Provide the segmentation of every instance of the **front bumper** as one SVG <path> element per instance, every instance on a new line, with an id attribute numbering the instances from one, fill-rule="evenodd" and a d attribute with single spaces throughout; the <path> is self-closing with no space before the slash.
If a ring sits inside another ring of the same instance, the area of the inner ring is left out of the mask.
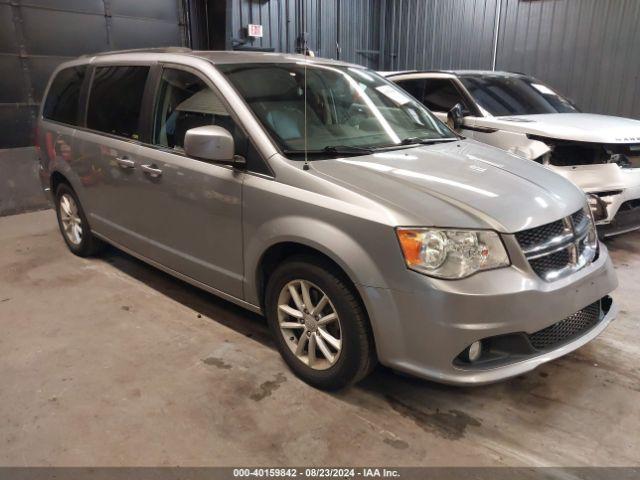
<path id="1" fill-rule="evenodd" d="M 606 218 L 596 222 L 599 236 L 602 238 L 609 237 L 640 229 L 640 188 L 631 191 L 627 190 L 615 195 L 599 197 L 600 201 L 605 205 L 606 213 Z"/>
<path id="2" fill-rule="evenodd" d="M 601 244 L 599 259 L 577 272 L 556 282 L 544 282 L 531 269 L 523 257 L 512 258 L 513 265 L 507 268 L 484 272 L 459 281 L 440 281 L 412 272 L 414 287 L 411 291 L 362 287 L 368 309 L 370 313 L 380 362 L 392 368 L 420 377 L 445 383 L 465 385 L 486 384 L 518 375 L 531 370 L 542 364 L 575 350 L 599 335 L 616 316 L 616 305 L 607 303 L 607 308 L 599 322 L 581 335 L 544 352 L 513 356 L 496 363 L 460 365 L 457 356 L 473 342 L 491 337 L 521 333 L 532 334 L 563 320 L 582 309 L 606 297 L 617 285 L 617 279 L 606 248 Z"/>
<path id="3" fill-rule="evenodd" d="M 595 218 L 599 234 L 601 238 L 625 233 L 640 228 L 640 208 L 627 208 L 640 199 L 640 168 L 622 168 L 615 164 L 605 164 L 583 165 L 567 167 L 550 166 L 549 168 L 575 183 L 587 193 L 597 196 L 604 211 L 602 218 Z"/>
<path id="4" fill-rule="evenodd" d="M 606 238 L 630 232 L 640 229 L 640 209 L 636 210 L 638 211 L 621 213 L 616 216 L 613 221 L 607 224 L 598 225 L 598 233 L 601 238 Z"/>

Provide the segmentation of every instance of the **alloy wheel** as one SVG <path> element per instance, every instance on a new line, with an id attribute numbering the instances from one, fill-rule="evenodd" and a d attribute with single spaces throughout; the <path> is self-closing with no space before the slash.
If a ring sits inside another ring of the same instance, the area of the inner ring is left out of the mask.
<path id="1" fill-rule="evenodd" d="M 281 290 L 278 300 L 278 319 L 280 330 L 288 346 L 301 362 L 316 370 L 326 370 L 335 364 L 339 357 L 342 347 L 342 331 L 339 317 L 336 310 L 327 294 L 316 285 L 306 280 L 297 279 L 287 283 Z"/>
<path id="2" fill-rule="evenodd" d="M 63 227 L 64 234 L 68 241 L 74 245 L 79 245 L 82 241 L 82 221 L 80 217 L 77 205 L 75 201 L 71 195 L 65 193 L 60 198 L 60 216 Z"/>

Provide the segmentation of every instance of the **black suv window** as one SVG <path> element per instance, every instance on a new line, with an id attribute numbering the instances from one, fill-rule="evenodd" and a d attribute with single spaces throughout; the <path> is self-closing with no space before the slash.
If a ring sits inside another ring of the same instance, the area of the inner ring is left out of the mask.
<path id="1" fill-rule="evenodd" d="M 465 105 L 464 99 L 454 84 L 452 80 L 446 79 L 424 79 L 424 95 L 422 99 L 425 106 L 431 110 L 438 112 L 447 112 L 458 103 Z"/>
<path id="2" fill-rule="evenodd" d="M 574 105 L 567 99 L 561 96 L 545 85 L 530 77 L 516 76 L 483 75 L 475 77 L 461 77 L 461 81 L 478 104 L 492 115 L 497 116 L 554 113 L 570 113 L 578 111 Z"/>
<path id="3" fill-rule="evenodd" d="M 403 80 L 395 82 L 420 102 L 423 102 L 425 87 L 425 79 L 411 79 L 409 80 Z"/>
<path id="4" fill-rule="evenodd" d="M 80 66 L 63 69 L 59 72 L 53 81 L 44 104 L 43 113 L 44 118 L 63 123 L 73 125 L 77 125 L 80 91 L 86 75 L 86 66 Z"/>
<path id="5" fill-rule="evenodd" d="M 132 139 L 140 139 L 139 121 L 144 91 L 149 70 L 149 67 L 137 66 L 109 66 L 109 67 L 96 67 L 90 93 L 87 120 L 88 128 Z"/>

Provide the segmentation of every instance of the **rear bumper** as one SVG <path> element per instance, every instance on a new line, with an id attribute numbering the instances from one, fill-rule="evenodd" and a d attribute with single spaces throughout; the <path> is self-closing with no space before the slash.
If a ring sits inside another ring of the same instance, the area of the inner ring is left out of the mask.
<path id="1" fill-rule="evenodd" d="M 414 273 L 415 288 L 412 292 L 363 287 L 366 304 L 371 316 L 380 362 L 392 368 L 420 377 L 445 383 L 463 385 L 476 385 L 494 382 L 524 373 L 580 347 L 600 334 L 615 317 L 617 310 L 615 304 L 608 302 L 601 318 L 594 326 L 567 341 L 540 352 L 505 356 L 496 362 L 461 365 L 457 356 L 474 342 L 492 337 L 532 334 L 559 322 L 588 306 L 604 298 L 617 287 L 617 279 L 606 248 L 601 245 L 600 256 L 594 263 L 571 275 L 555 282 L 543 282 L 528 268 L 516 261 L 511 267 L 481 273 L 460 281 L 439 281 Z"/>

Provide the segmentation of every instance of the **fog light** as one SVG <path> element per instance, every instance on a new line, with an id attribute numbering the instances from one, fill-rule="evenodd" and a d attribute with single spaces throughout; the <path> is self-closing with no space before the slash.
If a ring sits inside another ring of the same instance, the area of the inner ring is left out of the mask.
<path id="1" fill-rule="evenodd" d="M 470 362 L 474 362 L 478 360 L 480 357 L 482 353 L 482 346 L 481 341 L 477 341 L 473 343 L 468 347 L 467 355 Z"/>

